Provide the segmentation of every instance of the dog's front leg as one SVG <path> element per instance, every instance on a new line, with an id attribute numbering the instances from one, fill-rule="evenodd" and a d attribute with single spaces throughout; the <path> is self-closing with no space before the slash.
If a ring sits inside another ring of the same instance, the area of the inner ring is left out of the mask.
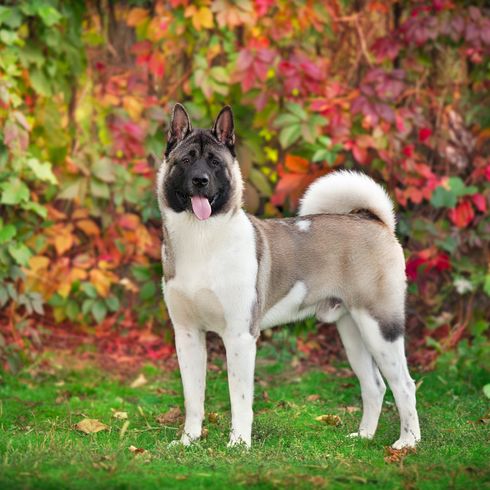
<path id="1" fill-rule="evenodd" d="M 256 339 L 248 331 L 243 333 L 231 333 L 224 336 L 223 339 L 226 350 L 227 364 L 232 416 L 232 425 L 228 447 L 243 444 L 250 448 L 251 443 L 251 436 L 253 417 L 253 408 L 254 374 L 256 350 Z"/>
<path id="2" fill-rule="evenodd" d="M 207 357 L 205 335 L 204 331 L 194 328 L 180 327 L 182 326 L 174 326 L 175 332 L 175 339 L 178 359 L 184 391 L 185 405 L 185 421 L 184 430 L 180 442 L 187 446 L 193 441 L 201 438 L 202 426 L 204 415 L 205 382 L 206 376 L 206 361 Z"/>

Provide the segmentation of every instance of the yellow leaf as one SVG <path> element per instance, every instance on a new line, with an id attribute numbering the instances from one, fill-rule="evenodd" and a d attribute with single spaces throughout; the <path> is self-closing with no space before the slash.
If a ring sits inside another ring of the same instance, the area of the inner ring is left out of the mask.
<path id="1" fill-rule="evenodd" d="M 89 434 L 96 433 L 104 430 L 108 430 L 110 428 L 105 424 L 96 419 L 92 419 L 86 418 L 75 424 L 75 428 L 79 431 Z"/>
<path id="2" fill-rule="evenodd" d="M 41 270 L 46 269 L 49 265 L 49 258 L 48 258 L 44 256 L 34 256 L 29 259 L 29 268 L 33 273 L 37 273 Z"/>
<path id="3" fill-rule="evenodd" d="M 129 115 L 133 120 L 138 121 L 140 118 L 143 110 L 143 106 L 139 99 L 130 95 L 128 95 L 123 98 L 123 106 Z"/>
<path id="4" fill-rule="evenodd" d="M 193 5 L 186 8 L 185 17 L 192 17 L 192 22 L 195 29 L 199 31 L 203 28 L 208 29 L 212 28 L 214 25 L 213 16 L 211 10 L 207 7 L 203 6 L 198 9 Z"/>
<path id="5" fill-rule="evenodd" d="M 128 419 L 128 415 L 127 412 L 119 411 L 113 411 L 113 412 L 112 416 L 117 419 L 122 420 L 124 420 Z"/>
<path id="6" fill-rule="evenodd" d="M 74 242 L 74 238 L 73 234 L 69 231 L 63 228 L 63 233 L 58 234 L 55 238 L 54 243 L 58 255 L 61 255 L 72 247 Z"/>
<path id="7" fill-rule="evenodd" d="M 84 219 L 79 221 L 75 222 L 75 226 L 79 229 L 83 231 L 87 236 L 97 236 L 101 233 L 97 225 L 93 220 L 88 219 Z"/>
<path id="8" fill-rule="evenodd" d="M 109 271 L 103 271 L 99 269 L 95 269 L 90 271 L 90 281 L 93 285 L 99 294 L 103 297 L 107 297 L 110 291 L 110 287 L 112 283 L 118 281 L 118 277 L 113 273 Z"/>
<path id="9" fill-rule="evenodd" d="M 127 18 L 127 25 L 133 27 L 137 26 L 143 22 L 148 16 L 148 12 L 146 9 L 140 8 L 132 8 Z"/>
<path id="10" fill-rule="evenodd" d="M 322 422 L 328 425 L 333 426 L 340 426 L 342 422 L 339 416 L 335 415 L 325 414 L 327 415 L 322 415 L 315 418 L 316 421 Z"/>

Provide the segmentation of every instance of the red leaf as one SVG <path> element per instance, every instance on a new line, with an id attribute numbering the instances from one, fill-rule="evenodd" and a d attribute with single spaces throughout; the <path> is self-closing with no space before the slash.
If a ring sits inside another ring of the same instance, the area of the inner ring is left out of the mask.
<path id="1" fill-rule="evenodd" d="M 295 173 L 308 173 L 309 167 L 309 161 L 301 157 L 288 154 L 285 160 L 285 165 L 288 170 Z"/>
<path id="2" fill-rule="evenodd" d="M 418 137 L 420 142 L 424 143 L 429 139 L 432 134 L 432 130 L 429 128 L 424 128 L 426 127 L 419 129 Z"/>
<path id="3" fill-rule="evenodd" d="M 475 215 L 472 205 L 469 201 L 464 201 L 455 208 L 449 211 L 449 217 L 454 224 L 459 228 L 466 228 L 470 224 L 473 219 Z"/>
<path id="4" fill-rule="evenodd" d="M 476 194 L 472 196 L 472 198 L 473 202 L 477 209 L 482 212 L 486 212 L 487 208 L 487 201 L 484 195 L 480 194 Z"/>

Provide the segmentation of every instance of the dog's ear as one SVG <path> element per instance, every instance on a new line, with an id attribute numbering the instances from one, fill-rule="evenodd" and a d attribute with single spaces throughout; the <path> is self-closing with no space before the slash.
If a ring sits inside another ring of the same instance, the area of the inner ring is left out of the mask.
<path id="1" fill-rule="evenodd" d="M 192 130 L 190 119 L 183 105 L 176 103 L 173 109 L 168 136 L 168 142 L 169 146 L 174 146 L 185 138 Z"/>
<path id="2" fill-rule="evenodd" d="M 217 117 L 214 124 L 213 128 L 213 132 L 218 141 L 227 146 L 231 149 L 233 149 L 235 141 L 234 127 L 233 114 L 230 106 L 225 106 L 220 112 Z"/>

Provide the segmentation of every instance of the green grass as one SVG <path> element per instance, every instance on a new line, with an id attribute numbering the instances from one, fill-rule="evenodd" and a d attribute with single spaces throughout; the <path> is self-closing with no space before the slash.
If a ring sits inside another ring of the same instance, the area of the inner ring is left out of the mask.
<path id="1" fill-rule="evenodd" d="M 423 439 L 416 453 L 407 455 L 401 462 L 388 464 L 385 460 L 387 446 L 398 438 L 399 421 L 391 395 L 387 395 L 376 438 L 371 441 L 347 439 L 346 435 L 357 428 L 361 413 L 344 408 L 361 405 L 357 380 L 313 371 L 298 376 L 290 366 L 288 355 L 266 346 L 258 360 L 253 447 L 251 451 L 226 448 L 229 424 L 229 405 L 225 372 L 209 372 L 206 411 L 219 413 L 217 424 L 206 421 L 208 438 L 191 448 L 167 447 L 179 431 L 179 421 L 161 427 L 154 418 L 172 407 L 183 405 L 178 373 L 159 373 L 152 365 L 143 369 L 149 383 L 139 388 L 130 388 L 129 383 L 93 368 L 76 371 L 58 370 L 34 375 L 27 372 L 17 376 L 3 375 L 0 391 L 0 488 L 72 489 L 237 488 L 399 488 L 483 488 L 489 484 L 489 427 L 479 420 L 488 416 L 488 402 L 481 391 L 485 376 L 478 372 L 464 377 L 441 371 L 413 375 L 420 383 L 418 402 Z M 96 418 L 110 426 L 108 431 L 87 435 L 77 432 L 73 426 L 84 417 Z M 334 413 L 342 418 L 342 425 L 334 428 L 315 421 L 315 416 Z M 112 417 L 112 410 L 128 412 L 129 425 L 121 438 L 122 421 Z M 146 453 L 136 456 L 128 449 L 131 445 L 145 449 Z M 320 395 L 320 400 L 308 401 L 308 395 Z"/>

